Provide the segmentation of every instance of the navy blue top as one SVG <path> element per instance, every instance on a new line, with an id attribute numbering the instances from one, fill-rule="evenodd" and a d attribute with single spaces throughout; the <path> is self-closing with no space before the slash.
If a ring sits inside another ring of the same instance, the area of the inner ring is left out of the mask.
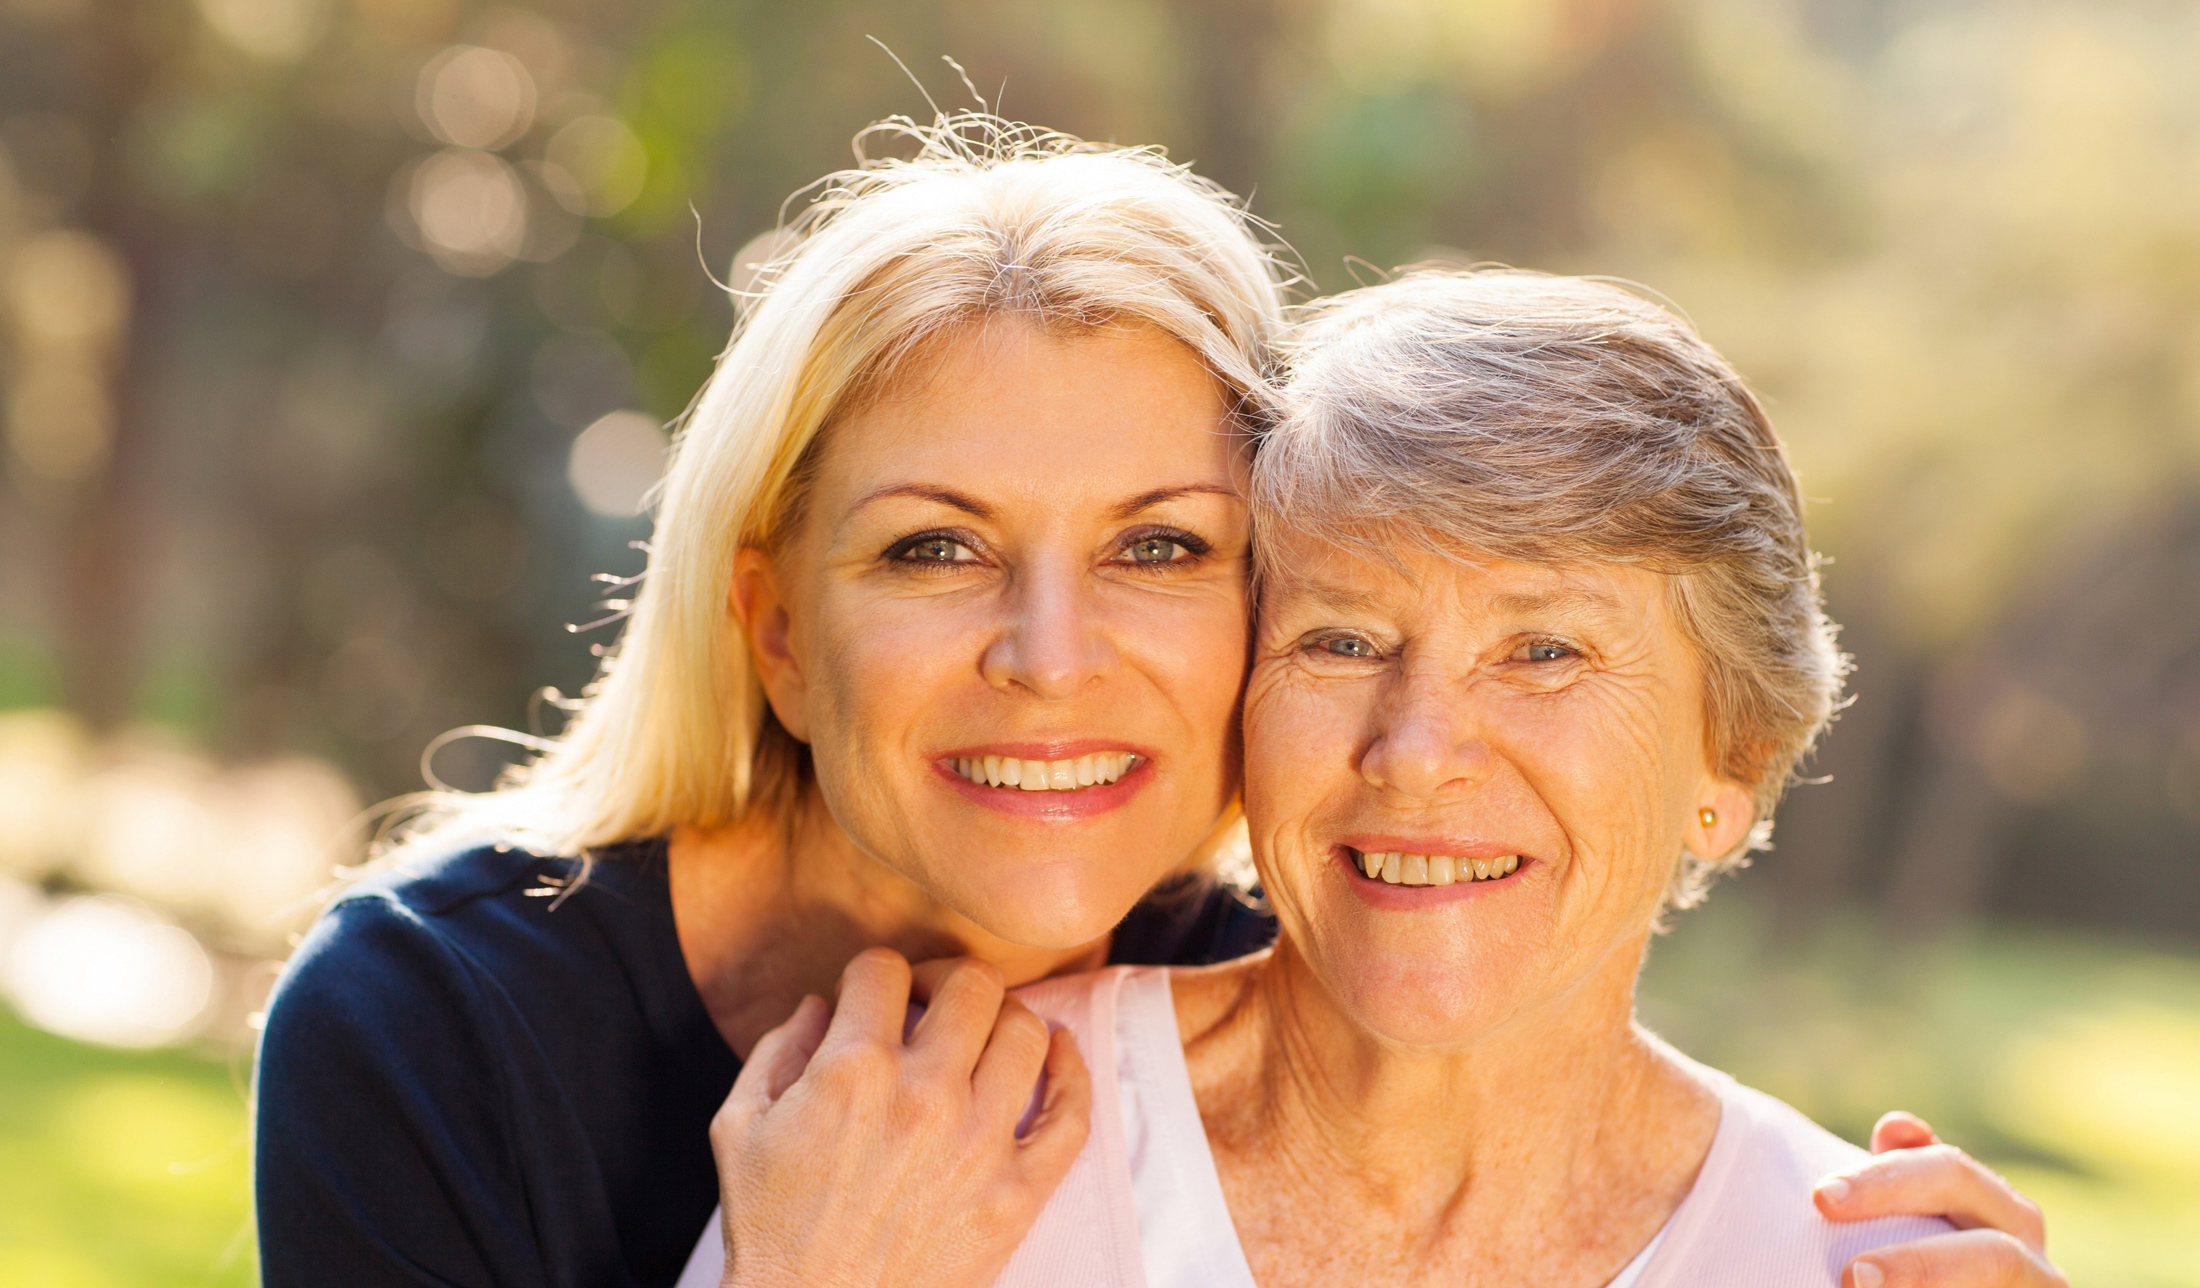
<path id="1" fill-rule="evenodd" d="M 288 966 L 271 1002 L 256 1074 L 255 1194 L 263 1279 L 266 1288 L 429 1285 L 637 1288 L 674 1283 L 719 1196 L 706 1130 L 740 1068 L 706 1011 L 685 966 L 673 920 L 662 841 L 608 851 L 584 886 L 553 909 L 547 891 L 573 873 L 575 863 L 485 847 L 370 879 L 347 891 L 315 925 Z M 1115 932 L 1111 962 L 1189 965 L 1230 959 L 1266 945 L 1275 926 L 1229 891 L 1203 888 L 1142 903 Z"/>

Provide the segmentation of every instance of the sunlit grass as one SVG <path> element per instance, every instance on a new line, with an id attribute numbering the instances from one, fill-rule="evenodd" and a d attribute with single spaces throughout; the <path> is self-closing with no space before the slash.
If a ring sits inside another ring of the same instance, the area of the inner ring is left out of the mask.
<path id="1" fill-rule="evenodd" d="M 1654 948 L 1641 996 L 1645 1020 L 1692 1054 L 1792 1103 L 1842 1135 L 1861 1142 L 1880 1112 L 1900 1107 L 1924 1114 L 1946 1136 L 2001 1168 L 2048 1213 L 2050 1252 L 2077 1283 L 2093 1288 L 2200 1288 L 2200 959 L 2065 932 L 1996 930 L 1926 947 L 1893 946 L 1860 921 L 1801 936 L 1783 936 L 1736 890 L 1726 890 Z"/>
<path id="2" fill-rule="evenodd" d="M 245 1098 L 228 1065 L 177 1053 L 121 1053 L 83 1046 L 31 1030 L 0 1011 L 0 1284 L 66 1288 L 208 1288 L 253 1284 L 256 1276 L 249 1235 L 249 1178 Z"/>

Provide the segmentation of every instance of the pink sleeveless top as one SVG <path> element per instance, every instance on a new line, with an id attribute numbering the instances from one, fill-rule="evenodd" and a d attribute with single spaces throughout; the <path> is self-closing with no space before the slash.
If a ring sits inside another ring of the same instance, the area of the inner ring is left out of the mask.
<path id="1" fill-rule="evenodd" d="M 995 1284 L 995 1288 L 1256 1288 L 1229 1216 L 1185 1066 L 1165 967 L 1117 967 L 1027 986 L 1016 994 L 1052 1026 L 1071 1030 L 1093 1076 L 1094 1108 L 1088 1143 Z M 1817 1180 L 1867 1157 L 1782 1103 L 1706 1068 L 1722 1099 L 1720 1127 L 1693 1188 L 1665 1226 L 1607 1288 L 1764 1288 L 1789 1285 L 1836 1288 L 1842 1266 L 1862 1251 L 1951 1229 L 1940 1220 L 1905 1217 L 1836 1225 L 1819 1217 L 1808 1196 Z M 717 1288 L 725 1267 L 719 1215 L 714 1212 L 675 1288 Z"/>

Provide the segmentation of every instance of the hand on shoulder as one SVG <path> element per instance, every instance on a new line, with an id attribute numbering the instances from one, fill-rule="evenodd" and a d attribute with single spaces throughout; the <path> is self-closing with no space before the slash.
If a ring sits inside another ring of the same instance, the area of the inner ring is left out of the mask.
<path id="1" fill-rule="evenodd" d="M 710 1129 L 723 1195 L 727 1285 L 968 1285 L 981 1288 L 995 1279 L 1086 1142 L 1092 1099 L 1091 1080 L 1071 1038 L 1048 1027 L 1005 991 L 999 972 L 979 962 L 926 964 L 929 1006 L 905 1042 L 903 1034 L 915 979 L 907 961 L 892 951 L 872 948 L 849 962 L 833 1008 L 813 995 L 759 1043 Z M 1021 1137 L 1015 1131 L 1044 1072 L 1040 1107 Z"/>

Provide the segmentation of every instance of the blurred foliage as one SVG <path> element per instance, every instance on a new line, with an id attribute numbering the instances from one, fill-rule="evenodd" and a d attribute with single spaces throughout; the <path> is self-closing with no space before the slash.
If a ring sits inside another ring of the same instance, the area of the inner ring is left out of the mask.
<path id="1" fill-rule="evenodd" d="M 30 1030 L 0 1012 L 0 1283 L 48 1288 L 208 1288 L 257 1282 L 249 1225 L 249 1159 L 244 1094 L 238 1070 L 184 1053 L 130 1054 L 101 1051 Z"/>

